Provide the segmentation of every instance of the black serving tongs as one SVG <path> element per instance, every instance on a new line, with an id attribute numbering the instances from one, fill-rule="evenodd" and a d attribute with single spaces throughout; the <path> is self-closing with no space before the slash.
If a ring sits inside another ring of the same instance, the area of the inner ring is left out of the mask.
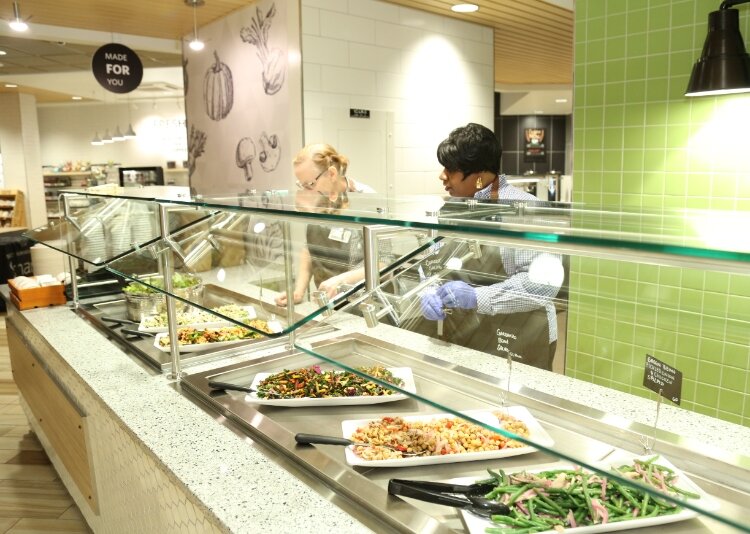
<path id="1" fill-rule="evenodd" d="M 494 515 L 510 515 L 510 508 L 505 504 L 483 497 L 497 486 L 495 481 L 478 483 L 467 485 L 425 481 L 390 479 L 387 492 L 392 495 L 398 495 L 436 504 L 450 506 L 467 510 L 481 517 L 490 517 Z"/>

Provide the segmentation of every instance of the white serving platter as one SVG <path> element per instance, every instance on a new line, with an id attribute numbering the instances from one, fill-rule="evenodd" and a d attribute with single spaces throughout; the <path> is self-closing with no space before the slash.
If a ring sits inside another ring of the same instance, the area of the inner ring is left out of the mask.
<path id="1" fill-rule="evenodd" d="M 234 323 L 217 317 L 216 320 L 208 322 L 193 322 L 183 325 L 179 325 L 178 328 L 191 327 L 204 329 L 205 328 L 215 328 L 225 326 L 236 326 Z M 146 327 L 143 323 L 150 317 L 144 317 L 141 321 L 138 328 L 139 331 L 149 333 L 153 333 L 168 332 L 168 326 Z M 248 312 L 248 320 L 256 319 L 257 315 L 253 306 L 242 306 L 241 308 Z"/>
<path id="2" fill-rule="evenodd" d="M 391 395 L 318 398 L 280 399 L 269 399 L 259 398 L 254 391 L 244 397 L 246 401 L 256 404 L 285 407 L 309 407 L 376 404 L 399 401 L 409 398 L 408 395 L 397 392 Z M 412 393 L 416 393 L 416 386 L 411 368 L 407 367 L 388 368 L 394 376 L 404 380 L 401 388 Z M 275 373 L 257 373 L 250 387 L 257 390 L 261 381 Z"/>
<path id="3" fill-rule="evenodd" d="M 374 460 L 366 460 L 358 456 L 350 446 L 345 449 L 347 463 L 352 466 L 373 467 L 407 467 L 484 460 L 498 459 L 536 452 L 536 448 L 528 446 L 523 447 L 435 456 L 414 456 L 394 459 Z M 524 406 L 514 406 L 503 409 L 499 408 L 493 411 L 503 411 L 525 423 L 529 431 L 529 440 L 545 447 L 551 447 L 555 441 Z M 462 413 L 484 423 L 497 427 L 501 424 L 497 417 L 490 410 L 470 410 Z M 342 430 L 343 436 L 350 439 L 359 427 L 366 426 L 369 422 L 377 419 L 346 420 L 342 422 Z M 452 414 L 440 413 L 426 415 L 402 416 L 405 421 L 428 421 L 445 417 L 454 418 Z"/>
<path id="4" fill-rule="evenodd" d="M 683 521 L 696 517 L 698 513 L 684 507 L 679 513 L 654 517 L 639 518 L 611 523 L 569 528 L 565 528 L 565 534 L 591 534 L 620 531 L 661 525 Z M 681 488 L 700 495 L 700 499 L 690 499 L 691 502 L 698 504 L 705 510 L 714 511 L 719 508 L 719 503 L 711 497 L 664 457 L 660 456 L 656 462 L 675 471 L 679 478 L 676 485 Z M 469 534 L 485 534 L 485 529 L 492 527 L 500 527 L 503 525 L 493 524 L 490 519 L 480 517 L 468 511 L 460 510 Z M 652 458 L 654 454 L 646 456 L 624 456 L 605 462 L 592 462 L 591 465 L 607 470 L 611 468 L 631 463 L 635 457 L 642 460 Z M 571 465 L 548 466 L 543 468 L 528 468 L 527 472 L 536 472 L 551 469 L 558 469 L 573 468 Z M 450 480 L 452 483 L 463 484 L 470 484 L 476 482 L 476 478 L 462 478 Z M 556 530 L 547 530 L 538 534 L 558 534 Z M 519 472 L 525 469 L 513 469 L 513 472 Z"/>
<path id="5" fill-rule="evenodd" d="M 180 345 L 179 352 L 183 353 L 196 352 L 245 343 L 257 340 L 262 338 L 250 338 L 227 341 L 198 344 Z M 161 339 L 169 336 L 168 331 L 156 334 L 154 341 L 154 347 L 163 352 L 171 352 L 170 345 L 163 346 L 159 343 Z M 268 321 L 268 326 L 276 333 L 281 331 L 281 325 L 276 321 Z"/>

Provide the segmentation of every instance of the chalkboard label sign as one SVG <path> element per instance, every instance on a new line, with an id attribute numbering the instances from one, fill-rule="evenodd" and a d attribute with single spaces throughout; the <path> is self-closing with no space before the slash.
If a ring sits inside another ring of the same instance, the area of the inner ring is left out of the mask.
<path id="1" fill-rule="evenodd" d="M 649 389 L 657 393 L 679 405 L 681 400 L 682 372 L 647 354 L 645 364 L 643 385 Z"/>
<path id="2" fill-rule="evenodd" d="M 369 119 L 370 117 L 370 110 L 368 109 L 362 109 L 350 108 L 350 118 L 364 118 Z"/>
<path id="3" fill-rule="evenodd" d="M 92 71 L 98 83 L 108 91 L 121 94 L 128 93 L 134 90 L 140 85 L 143 75 L 143 67 L 140 59 L 135 52 L 126 46 L 116 43 L 112 43 L 101 46 L 92 56 Z"/>

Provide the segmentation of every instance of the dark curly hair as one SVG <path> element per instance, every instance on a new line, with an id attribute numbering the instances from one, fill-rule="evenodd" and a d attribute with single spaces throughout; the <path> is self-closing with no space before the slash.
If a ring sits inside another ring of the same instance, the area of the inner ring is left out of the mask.
<path id="1" fill-rule="evenodd" d="M 447 138 L 440 143 L 437 149 L 437 158 L 441 165 L 449 171 L 453 172 L 460 171 L 464 173 L 464 180 L 471 174 L 485 171 L 499 174 L 502 151 L 499 141 L 493 132 L 484 126 L 474 123 L 470 123 L 465 126 L 454 129 Z"/>

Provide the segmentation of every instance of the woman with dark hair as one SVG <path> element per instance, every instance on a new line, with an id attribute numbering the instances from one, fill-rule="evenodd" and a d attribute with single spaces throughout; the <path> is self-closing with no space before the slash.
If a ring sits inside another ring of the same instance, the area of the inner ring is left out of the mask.
<path id="1" fill-rule="evenodd" d="M 483 245 L 479 253 L 443 278 L 443 284 L 422 294 L 422 316 L 431 321 L 444 321 L 444 338 L 454 343 L 502 356 L 511 355 L 516 361 L 551 370 L 557 341 L 556 313 L 553 301 L 562 284 L 564 273 L 559 256 L 527 250 Z M 511 200 L 537 202 L 537 198 L 508 184 L 506 177 L 499 173 L 501 152 L 500 144 L 493 132 L 482 125 L 470 123 L 453 131 L 437 148 L 437 159 L 444 168 L 439 177 L 450 196 L 503 201 Z M 433 251 L 439 261 L 425 262 L 437 271 L 444 269 L 449 259 L 464 256 L 468 248 L 466 241 L 453 241 Z"/>

